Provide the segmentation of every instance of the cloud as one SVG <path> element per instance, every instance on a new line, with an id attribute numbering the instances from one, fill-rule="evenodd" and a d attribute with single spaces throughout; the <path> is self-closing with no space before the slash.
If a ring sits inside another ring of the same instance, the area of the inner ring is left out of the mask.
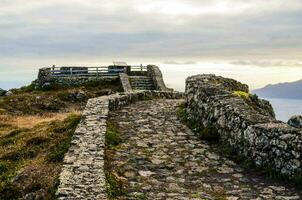
<path id="1" fill-rule="evenodd" d="M 183 58 L 187 60 L 202 58 L 228 58 L 257 57 L 294 59 L 302 59 L 301 51 L 302 47 L 302 28 L 301 24 L 302 12 L 302 2 L 298 0 L 269 0 L 265 1 L 261 0 L 248 1 L 238 0 L 207 0 L 203 1 L 195 0 L 182 1 L 178 0 L 155 1 L 139 0 L 54 0 L 50 1 L 30 0 L 1 0 L 0 5 L 0 59 L 9 58 L 13 59 L 26 57 L 36 59 L 43 57 L 100 57 L 100 59 L 114 57 L 153 58 L 172 60 L 176 58 Z"/>
<path id="2" fill-rule="evenodd" d="M 193 61 L 178 62 L 176 61 L 171 60 L 169 61 L 164 61 L 163 64 L 179 65 L 188 65 L 197 64 L 197 62 Z"/>
<path id="3" fill-rule="evenodd" d="M 254 60 L 237 60 L 239 61 L 234 61 L 230 62 L 230 64 L 244 66 L 250 66 L 267 67 L 302 67 L 302 62 L 292 61 L 276 61 Z"/>

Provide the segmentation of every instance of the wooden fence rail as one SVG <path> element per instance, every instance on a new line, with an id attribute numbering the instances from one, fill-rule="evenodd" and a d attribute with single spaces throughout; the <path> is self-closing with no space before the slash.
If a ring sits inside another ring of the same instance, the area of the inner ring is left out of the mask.
<path id="1" fill-rule="evenodd" d="M 126 72 L 126 70 L 124 69 L 111 69 L 107 67 L 51 67 L 53 68 L 49 68 L 51 77 L 52 76 L 60 77 L 67 76 L 118 76 L 118 74 L 122 72 Z"/>
<path id="2" fill-rule="evenodd" d="M 64 67 L 54 67 L 48 68 L 50 71 L 50 76 L 60 77 L 73 76 L 116 76 L 120 75 L 118 74 L 123 72 L 127 73 L 127 67 L 121 68 L 114 68 L 105 66 L 93 67 L 76 67 L 70 66 L 72 67 L 68 67 L 62 66 Z M 142 65 L 138 66 L 131 66 L 131 71 L 139 71 L 143 72 L 147 71 L 147 66 L 143 66 Z"/>

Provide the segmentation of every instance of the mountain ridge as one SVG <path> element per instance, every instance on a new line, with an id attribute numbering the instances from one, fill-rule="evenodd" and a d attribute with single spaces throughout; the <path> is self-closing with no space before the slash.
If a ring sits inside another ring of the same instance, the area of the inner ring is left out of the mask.
<path id="1" fill-rule="evenodd" d="M 273 84 L 269 84 L 262 88 L 253 90 L 252 93 L 253 93 L 261 97 L 270 98 L 279 98 L 298 99 L 302 99 L 302 79 L 292 82 L 288 82 Z"/>

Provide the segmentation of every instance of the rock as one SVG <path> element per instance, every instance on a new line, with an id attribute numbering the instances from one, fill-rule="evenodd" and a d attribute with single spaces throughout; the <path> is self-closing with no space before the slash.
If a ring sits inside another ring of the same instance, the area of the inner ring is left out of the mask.
<path id="1" fill-rule="evenodd" d="M 6 92 L 5 96 L 9 96 L 13 94 L 13 92 L 9 90 L 9 91 Z"/>
<path id="2" fill-rule="evenodd" d="M 78 90 L 75 94 L 75 96 L 76 100 L 81 101 L 85 100 L 87 97 L 86 93 L 82 90 Z"/>
<path id="3" fill-rule="evenodd" d="M 149 171 L 140 171 L 138 172 L 139 174 L 140 175 L 144 177 L 148 177 L 156 173 Z"/>
<path id="4" fill-rule="evenodd" d="M 6 95 L 7 91 L 0 88 L 0 96 L 2 96 Z"/>
<path id="5" fill-rule="evenodd" d="M 297 115 L 292 117 L 288 120 L 288 121 L 287 123 L 291 126 L 297 128 L 302 128 L 302 117 L 301 115 Z"/>
<path id="6" fill-rule="evenodd" d="M 302 140 L 302 131 L 291 127 L 287 124 L 280 121 L 276 120 L 272 105 L 267 101 L 259 99 L 256 95 L 249 94 L 246 86 L 234 80 L 213 75 L 198 75 L 187 78 L 186 83 L 186 99 L 185 106 L 186 116 L 192 126 L 197 132 L 201 136 L 208 139 L 216 135 L 221 143 L 227 146 L 236 154 L 247 158 L 258 166 L 270 168 L 273 171 L 293 177 L 300 174 L 302 170 L 302 162 L 291 158 L 291 156 L 298 158 L 302 157 L 296 152 L 301 152 Z M 293 126 L 298 128 L 302 128 L 302 116 L 294 116 L 288 123 Z M 293 162 L 288 162 L 290 158 Z M 210 156 L 208 159 L 213 160 Z"/>

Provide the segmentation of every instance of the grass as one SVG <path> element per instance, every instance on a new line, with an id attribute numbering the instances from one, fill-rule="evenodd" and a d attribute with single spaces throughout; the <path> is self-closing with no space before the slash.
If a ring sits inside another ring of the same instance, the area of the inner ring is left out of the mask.
<path id="1" fill-rule="evenodd" d="M 105 136 L 105 164 L 106 184 L 106 188 L 109 199 L 118 199 L 118 198 L 123 196 L 127 196 L 126 190 L 124 187 L 125 183 L 121 180 L 119 179 L 117 174 L 119 174 L 120 169 L 115 166 L 112 165 L 112 159 L 117 149 L 118 148 L 119 148 L 122 141 L 120 137 L 120 132 L 118 126 L 116 122 L 112 120 L 108 120 L 107 123 L 107 128 Z"/>
<path id="2" fill-rule="evenodd" d="M 242 97 L 240 98 L 247 100 L 245 99 L 250 99 L 251 96 L 252 95 L 243 91 L 233 91 L 233 95 L 240 97 Z"/>
<path id="3" fill-rule="evenodd" d="M 73 110 L 81 110 L 85 106 L 88 99 L 117 92 L 123 91 L 118 79 L 104 84 L 99 84 L 98 82 L 94 82 L 88 83 L 84 86 L 72 87 L 56 87 L 56 89 L 42 90 L 35 90 L 30 86 L 12 90 L 13 94 L 9 96 L 5 96 L 0 98 L 0 114 L 17 115 L 41 115 L 49 113 L 67 112 L 71 112 Z"/>
<path id="4" fill-rule="evenodd" d="M 116 199 L 118 197 L 125 195 L 126 193 L 125 189 L 123 188 L 123 184 L 113 173 L 107 172 L 106 173 L 106 186 L 107 192 L 109 199 Z"/>
<path id="5" fill-rule="evenodd" d="M 79 111 L 84 108 L 88 99 L 117 92 L 122 91 L 121 85 L 118 79 L 102 84 L 98 82 L 93 82 L 77 87 L 55 87 L 38 90 L 31 85 L 12 90 L 13 94 L 9 96 L 0 97 L 0 199 L 20 199 L 27 195 L 32 196 L 36 199 L 55 199 L 55 193 L 58 183 L 58 178 L 62 165 L 63 158 L 70 145 L 71 138 L 80 119 Z"/>
<path id="6" fill-rule="evenodd" d="M 241 98 L 252 108 L 256 111 L 262 114 L 272 116 L 270 117 L 275 117 L 275 114 L 273 109 L 271 105 L 268 101 L 262 100 L 259 99 L 257 95 L 248 93 L 241 91 L 233 91 L 233 95 L 237 96 Z"/>
<path id="7" fill-rule="evenodd" d="M 121 142 L 120 136 L 119 135 L 119 131 L 116 123 L 112 121 L 107 121 L 107 131 L 106 129 L 105 139 L 106 147 L 110 149 L 116 148 Z"/>
<path id="8" fill-rule="evenodd" d="M 54 194 L 58 183 L 57 182 L 64 154 L 68 149 L 70 141 L 76 127 L 80 120 L 80 114 L 68 114 L 64 120 L 55 120 L 48 122 L 42 122 L 31 128 L 20 128 L 7 124 L 7 126 L 2 125 L 5 129 L 0 130 L 0 199 L 17 199 L 23 197 L 27 194 L 32 193 L 39 196 L 43 199 L 54 199 Z"/>

